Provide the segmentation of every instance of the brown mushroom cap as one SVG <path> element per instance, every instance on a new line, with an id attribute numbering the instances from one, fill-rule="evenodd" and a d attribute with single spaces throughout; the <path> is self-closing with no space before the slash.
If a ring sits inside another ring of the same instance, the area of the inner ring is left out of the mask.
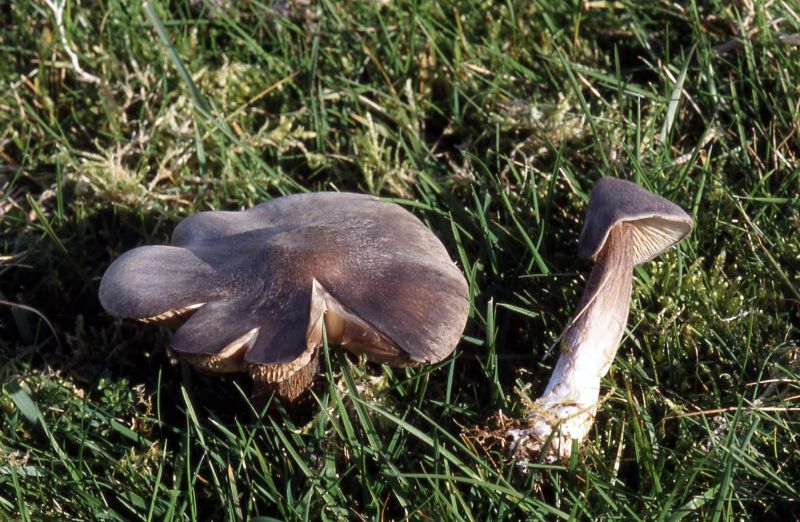
<path id="1" fill-rule="evenodd" d="M 398 365 L 438 362 L 451 353 L 461 336 L 469 309 L 467 283 L 439 240 L 414 216 L 400 206 L 364 195 L 332 192 L 295 195 L 277 198 L 242 212 L 202 212 L 185 219 L 174 230 L 171 246 L 145 246 L 129 251 L 114 262 L 103 275 L 99 295 L 102 306 L 116 317 L 157 321 L 194 313 L 176 332 L 170 344 L 175 351 L 209 368 L 218 362 L 220 371 L 237 371 L 263 365 L 265 374 L 293 372 L 304 366 L 321 341 L 322 316 L 331 314 L 333 321 L 324 320 L 330 337 L 332 328 L 343 346 L 379 361 Z M 219 362 L 234 355 L 238 358 L 231 367 Z"/>
<path id="2" fill-rule="evenodd" d="M 677 205 L 629 181 L 611 177 L 602 177 L 595 185 L 591 193 L 589 206 L 579 242 L 578 253 L 580 257 L 593 259 L 602 250 L 611 229 L 619 223 L 626 222 L 632 225 L 632 245 L 634 265 L 647 262 L 677 243 L 691 231 L 693 225 L 690 216 Z"/>

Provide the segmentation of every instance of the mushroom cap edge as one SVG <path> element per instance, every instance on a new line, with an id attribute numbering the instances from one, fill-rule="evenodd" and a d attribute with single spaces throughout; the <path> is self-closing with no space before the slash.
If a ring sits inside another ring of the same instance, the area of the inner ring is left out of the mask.
<path id="1" fill-rule="evenodd" d="M 641 264 L 652 259 L 679 242 L 691 231 L 693 224 L 691 217 L 679 206 L 664 198 L 655 194 L 632 182 L 615 177 L 603 177 L 595 183 L 579 241 L 578 252 L 579 257 L 593 259 L 602 250 L 611 229 L 619 223 L 626 222 L 634 225 L 634 264 Z"/>

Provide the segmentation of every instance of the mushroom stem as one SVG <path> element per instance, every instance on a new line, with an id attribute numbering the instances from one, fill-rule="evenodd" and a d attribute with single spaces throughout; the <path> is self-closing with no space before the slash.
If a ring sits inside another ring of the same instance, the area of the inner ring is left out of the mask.
<path id="1" fill-rule="evenodd" d="M 526 459 L 539 454 L 549 440 L 550 444 L 545 461 L 568 460 L 572 449 L 572 438 L 580 443 L 587 435 L 594 420 L 598 402 L 601 378 L 607 373 L 614 358 L 626 325 L 632 286 L 633 255 L 631 251 L 633 238 L 629 223 L 620 223 L 611 230 L 604 247 L 596 256 L 595 264 L 577 308 L 576 314 L 564 333 L 560 344 L 561 354 L 542 397 L 535 402 L 535 410 L 526 418 L 526 428 L 509 430 L 507 435 L 512 441 L 511 451 L 516 457 Z"/>

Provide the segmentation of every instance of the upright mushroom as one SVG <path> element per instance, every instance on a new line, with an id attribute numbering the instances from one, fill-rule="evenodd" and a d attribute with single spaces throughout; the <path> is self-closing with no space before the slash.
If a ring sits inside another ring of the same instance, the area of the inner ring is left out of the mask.
<path id="1" fill-rule="evenodd" d="M 552 462 L 570 458 L 573 438 L 579 443 L 586 437 L 595 417 L 601 380 L 610 368 L 626 325 L 632 286 L 633 266 L 649 261 L 684 238 L 692 229 L 692 220 L 680 207 L 628 181 L 605 176 L 597 182 L 592 192 L 589 206 L 580 238 L 578 252 L 580 257 L 593 259 L 595 263 L 574 317 L 561 337 L 561 353 L 542 397 L 538 399 L 523 428 L 509 430 L 507 436 L 511 441 L 512 454 L 520 460 L 528 460 L 541 452 L 549 440 L 550 444 L 545 460 Z"/>
<path id="2" fill-rule="evenodd" d="M 171 340 L 171 349 L 194 365 L 215 372 L 249 372 L 254 381 L 254 392 L 266 386 L 292 402 L 311 384 L 318 372 L 318 350 L 321 345 L 323 323 L 329 341 L 375 361 L 396 366 L 437 363 L 453 351 L 465 326 L 469 308 L 467 283 L 439 240 L 415 217 L 401 206 L 364 195 L 331 192 L 284 196 L 241 212 L 202 212 L 185 219 L 174 230 L 171 246 L 143 246 L 125 253 L 108 268 L 100 284 L 99 297 L 104 308 L 113 316 L 181 326 Z"/>

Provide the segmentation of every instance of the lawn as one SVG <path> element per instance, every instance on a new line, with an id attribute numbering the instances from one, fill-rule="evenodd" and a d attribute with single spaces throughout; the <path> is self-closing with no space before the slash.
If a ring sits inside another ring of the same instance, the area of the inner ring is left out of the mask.
<path id="1" fill-rule="evenodd" d="M 0 6 L 0 519 L 117 520 L 793 520 L 800 512 L 800 1 L 600 1 L 312 0 L 120 2 L 18 0 Z M 203 209 L 244 209 L 279 195 L 318 190 L 354 191 L 387 197 L 411 210 L 440 238 L 469 281 L 471 310 L 464 336 L 453 355 L 433 368 L 390 369 L 325 348 L 314 409 L 298 417 L 276 401 L 251 405 L 247 377 L 205 375 L 168 353 L 168 329 L 110 318 L 96 299 L 100 278 L 112 260 L 137 245 L 166 243 L 179 220 Z M 602 404 L 589 440 L 567 464 L 514 464 L 493 431 L 522 416 L 545 385 L 558 355 L 549 349 L 570 319 L 592 265 L 575 254 L 591 187 L 602 175 L 630 179 L 684 207 L 696 225 L 680 246 L 635 270 L 629 324 L 614 365 L 601 384 Z"/>

